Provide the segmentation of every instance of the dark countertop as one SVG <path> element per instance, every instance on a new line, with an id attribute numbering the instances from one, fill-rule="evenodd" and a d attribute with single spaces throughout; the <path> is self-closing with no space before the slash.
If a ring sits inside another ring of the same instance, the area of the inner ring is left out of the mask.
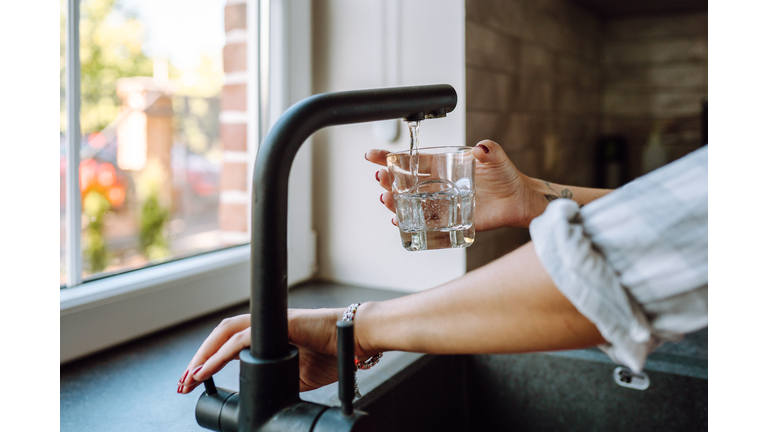
<path id="1" fill-rule="evenodd" d="M 176 384 L 191 358 L 212 329 L 224 318 L 248 312 L 248 304 L 242 304 L 154 334 L 60 367 L 60 430 L 84 432 L 95 431 L 202 431 L 194 419 L 194 409 L 202 387 L 187 395 L 176 394 Z M 294 287 L 289 292 L 289 307 L 300 308 L 345 307 L 354 302 L 379 301 L 398 297 L 406 293 L 353 287 L 330 283 L 316 282 Z M 239 386 L 239 362 L 232 362 L 216 375 L 217 386 L 236 390 Z M 335 386 L 331 385 L 313 392 L 303 393 L 301 398 L 330 404 L 335 394 Z M 389 356 L 389 369 L 393 368 L 398 356 Z M 375 383 L 364 383 L 361 377 L 361 392 Z M 388 356 L 383 356 L 381 369 L 384 373 L 388 368 L 384 361 Z M 399 360 L 413 361 L 413 355 L 407 355 Z"/>
<path id="2" fill-rule="evenodd" d="M 189 395 L 176 394 L 176 384 L 189 361 L 212 329 L 224 318 L 248 312 L 248 304 L 242 304 L 154 334 L 60 367 L 60 430 L 84 432 L 95 431 L 202 431 L 195 421 L 194 411 L 202 386 Z M 353 287 L 323 282 L 314 282 L 292 288 L 289 292 L 289 307 L 303 308 L 344 307 L 354 302 L 379 301 L 401 296 L 406 293 Z M 687 336 L 681 343 L 664 345 L 649 357 L 646 369 L 706 379 L 708 330 L 704 330 Z M 358 383 L 364 396 L 359 401 L 366 405 L 366 394 L 374 398 L 386 388 L 382 383 L 392 385 L 393 377 L 421 358 L 421 354 L 388 352 L 376 368 L 358 372 Z M 335 384 L 301 394 L 302 399 L 327 405 L 338 405 Z M 216 386 L 236 390 L 239 386 L 239 363 L 232 362 L 216 375 Z M 607 356 L 596 348 L 583 350 L 565 351 L 550 354 L 613 364 Z"/>

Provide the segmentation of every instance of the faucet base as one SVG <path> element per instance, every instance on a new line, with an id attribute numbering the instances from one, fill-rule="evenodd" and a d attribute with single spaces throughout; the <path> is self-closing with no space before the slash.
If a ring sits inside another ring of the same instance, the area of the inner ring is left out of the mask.
<path id="1" fill-rule="evenodd" d="M 337 408 L 330 408 L 323 412 L 311 432 L 337 432 L 341 431 L 350 432 L 355 432 L 360 431 L 371 432 L 375 431 L 374 423 L 370 416 L 366 413 L 356 410 L 350 415 L 343 414 L 341 410 Z"/>
<path id="2" fill-rule="evenodd" d="M 217 388 L 217 393 L 212 395 L 203 392 L 198 400 L 195 410 L 195 418 L 199 425 L 204 428 L 220 432 L 237 432 L 238 405 L 239 397 L 238 393 L 233 391 L 220 388 Z"/>
<path id="3" fill-rule="evenodd" d="M 310 402 L 301 401 L 283 409 L 258 429 L 258 432 L 313 432 L 317 430 L 314 426 L 323 413 L 329 410 L 326 406 Z"/>
<path id="4" fill-rule="evenodd" d="M 249 349 L 245 349 L 240 352 L 240 388 L 239 403 L 241 408 L 238 413 L 238 430 L 242 432 L 250 432 L 258 430 L 280 411 L 299 402 L 299 362 L 298 349 L 292 345 L 288 345 L 288 355 L 274 359 L 262 359 L 254 357 Z"/>

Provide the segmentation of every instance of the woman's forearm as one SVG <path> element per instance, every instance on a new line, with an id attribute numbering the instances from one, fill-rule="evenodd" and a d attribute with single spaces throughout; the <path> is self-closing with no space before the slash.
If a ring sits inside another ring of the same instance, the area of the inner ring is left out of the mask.
<path id="1" fill-rule="evenodd" d="M 572 349 L 596 345 L 604 341 L 596 327 L 576 310 L 573 306 L 558 290 L 539 261 L 532 242 L 483 267 L 439 287 L 389 301 L 364 303 L 356 315 L 356 340 L 364 353 L 394 350 L 440 354 L 503 353 Z"/>

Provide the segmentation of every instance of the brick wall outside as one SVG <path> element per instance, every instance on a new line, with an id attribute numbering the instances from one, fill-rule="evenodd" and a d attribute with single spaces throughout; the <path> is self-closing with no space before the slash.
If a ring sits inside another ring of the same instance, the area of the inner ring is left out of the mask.
<path id="1" fill-rule="evenodd" d="M 244 123 L 235 124 L 229 123 L 222 123 L 220 126 L 220 136 L 223 148 L 224 151 L 245 152 L 247 151 L 247 125 Z"/>
<path id="2" fill-rule="evenodd" d="M 224 155 L 221 178 L 221 191 L 219 209 L 219 225 L 221 233 L 221 240 L 225 243 L 241 243 L 248 240 L 248 156 L 247 125 L 243 119 L 247 108 L 247 91 L 243 73 L 247 70 L 247 45 L 242 39 L 229 36 L 239 33 L 241 36 L 246 29 L 246 5 L 245 1 L 229 0 L 224 10 L 224 23 L 228 38 L 227 44 L 223 47 L 223 66 L 225 74 L 225 84 L 222 88 L 221 97 L 221 107 L 220 134 Z M 233 116 L 229 114 L 241 114 Z"/>
<path id="3" fill-rule="evenodd" d="M 655 123 L 660 127 L 662 144 L 667 150 L 668 161 L 681 157 L 699 146 L 701 141 L 701 102 L 707 95 L 707 13 L 658 17 L 628 18 L 603 21 L 567 0 L 466 0 L 466 27 L 467 145 L 473 146 L 482 139 L 491 139 L 502 145 L 511 160 L 526 175 L 565 184 L 591 186 L 594 180 L 596 141 L 603 134 L 620 134 L 627 137 L 630 150 L 630 179 L 642 175 L 642 152 Z M 509 228 L 478 234 L 475 244 L 467 250 L 467 271 L 475 269 L 519 247 L 530 239 L 527 229 Z"/>

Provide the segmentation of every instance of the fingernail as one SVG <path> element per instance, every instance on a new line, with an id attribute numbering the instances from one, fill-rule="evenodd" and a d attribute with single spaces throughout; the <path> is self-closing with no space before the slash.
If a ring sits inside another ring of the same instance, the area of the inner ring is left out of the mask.
<path id="1" fill-rule="evenodd" d="M 180 384 L 177 389 L 177 393 L 180 393 L 178 394 L 182 393 L 182 390 L 183 388 Z"/>
<path id="2" fill-rule="evenodd" d="M 377 181 L 380 181 L 379 177 L 379 173 L 378 170 L 375 174 L 375 177 Z"/>
<path id="3" fill-rule="evenodd" d="M 365 159 L 368 160 L 369 160 L 367 157 L 367 151 L 364 155 Z"/>
<path id="4" fill-rule="evenodd" d="M 397 226 L 394 218 L 392 218 L 391 221 L 391 223 L 395 226 Z"/>
<path id="5" fill-rule="evenodd" d="M 383 194 L 381 194 L 380 199 L 381 203 L 384 204 L 383 198 Z"/>
<path id="6" fill-rule="evenodd" d="M 476 145 L 480 147 L 481 147 L 486 154 L 489 153 L 489 148 L 484 145 L 480 144 Z"/>
<path id="7" fill-rule="evenodd" d="M 184 383 L 187 376 L 189 372 L 189 369 L 186 369 L 184 373 L 179 382 L 180 383 Z"/>
<path id="8" fill-rule="evenodd" d="M 196 380 L 194 381 L 198 381 L 199 380 L 195 379 L 194 375 L 200 371 L 203 367 L 205 365 L 200 365 L 192 371 L 192 378 Z"/>

